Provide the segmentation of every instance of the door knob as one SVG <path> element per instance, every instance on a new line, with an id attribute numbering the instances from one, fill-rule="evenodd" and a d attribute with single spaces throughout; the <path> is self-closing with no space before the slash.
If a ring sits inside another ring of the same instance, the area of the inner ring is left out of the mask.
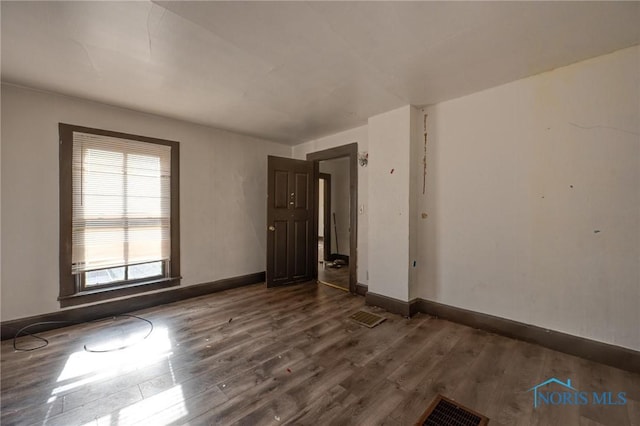
<path id="1" fill-rule="evenodd" d="M 270 231 L 275 231 L 276 228 L 273 226 L 269 226 L 268 229 Z"/>

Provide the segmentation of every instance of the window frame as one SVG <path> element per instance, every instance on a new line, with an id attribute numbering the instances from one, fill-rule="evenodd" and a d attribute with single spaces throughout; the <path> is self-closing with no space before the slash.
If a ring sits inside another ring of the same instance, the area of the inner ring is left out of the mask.
<path id="1" fill-rule="evenodd" d="M 63 307 L 102 301 L 114 298 L 136 294 L 180 285 L 180 258 L 179 169 L 179 143 L 174 141 L 86 127 L 62 123 L 59 123 L 59 166 L 60 234 L 59 285 L 60 289 L 58 300 Z M 72 188 L 73 133 L 78 132 L 163 145 L 171 147 L 170 215 L 170 234 L 171 242 L 169 268 L 171 276 L 157 278 L 132 280 L 110 284 L 87 287 L 72 272 L 72 216 L 73 210 L 72 201 L 73 197 Z"/>
<path id="2" fill-rule="evenodd" d="M 150 281 L 154 281 L 166 279 L 170 270 L 169 261 L 165 260 L 158 260 L 160 261 L 155 261 L 140 263 L 132 263 L 119 266 L 97 269 L 77 274 L 75 276 L 78 288 L 82 291 L 89 291 L 100 288 L 116 287 L 123 285 L 142 283 Z M 88 285 L 86 282 L 87 279 L 86 274 L 89 272 L 103 271 L 117 268 L 124 268 L 125 279 L 121 280 L 104 283 L 100 283 Z M 149 263 L 161 263 L 162 274 L 141 278 L 128 278 L 130 267 L 142 265 Z"/>

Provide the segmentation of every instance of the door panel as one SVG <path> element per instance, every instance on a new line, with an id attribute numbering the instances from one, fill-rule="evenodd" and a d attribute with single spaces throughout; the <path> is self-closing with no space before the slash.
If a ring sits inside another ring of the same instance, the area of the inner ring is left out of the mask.
<path id="1" fill-rule="evenodd" d="M 314 215 L 315 202 L 313 196 L 315 190 L 314 167 L 313 162 L 268 156 L 267 250 L 267 283 L 268 287 L 284 285 L 313 279 L 313 264 L 316 252 L 314 234 L 315 230 Z"/>
<path id="2" fill-rule="evenodd" d="M 286 279 L 288 274 L 287 254 L 288 228 L 286 221 L 275 221 L 274 224 L 275 229 L 274 234 L 274 274 L 273 272 L 274 279 Z"/>
<path id="3" fill-rule="evenodd" d="M 288 200 L 289 196 L 288 189 L 288 174 L 286 170 L 277 170 L 274 172 L 275 186 L 275 194 L 274 198 L 270 198 L 275 201 L 273 207 L 278 209 L 283 208 L 285 209 L 288 208 Z"/>
<path id="4" fill-rule="evenodd" d="M 294 277 L 296 278 L 306 276 L 310 274 L 309 267 L 308 250 L 306 250 L 306 246 L 309 242 L 309 233 L 308 231 L 309 225 L 308 221 L 295 221 L 294 226 L 294 240 L 295 244 L 294 255 Z"/>
<path id="5" fill-rule="evenodd" d="M 309 192 L 310 176 L 306 174 L 296 173 L 295 176 L 295 205 L 294 203 L 296 209 L 309 209 Z"/>

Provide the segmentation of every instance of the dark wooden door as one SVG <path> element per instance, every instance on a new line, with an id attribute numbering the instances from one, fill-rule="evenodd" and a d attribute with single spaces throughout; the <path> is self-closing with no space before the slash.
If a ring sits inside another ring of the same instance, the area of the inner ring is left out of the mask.
<path id="1" fill-rule="evenodd" d="M 313 276 L 317 253 L 317 241 L 314 221 L 315 197 L 314 162 L 269 156 L 268 161 L 267 242 L 267 259 L 266 278 L 268 287 L 272 287 L 311 280 Z"/>

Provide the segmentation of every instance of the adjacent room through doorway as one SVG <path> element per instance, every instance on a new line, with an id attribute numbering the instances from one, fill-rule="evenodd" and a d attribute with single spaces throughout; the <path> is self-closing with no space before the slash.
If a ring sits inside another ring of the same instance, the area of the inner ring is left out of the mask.
<path id="1" fill-rule="evenodd" d="M 318 230 L 314 236 L 314 245 L 317 240 L 317 263 L 317 279 L 320 283 L 348 291 L 355 295 L 357 283 L 357 231 L 358 227 L 357 206 L 358 194 L 357 143 L 348 144 L 306 154 L 306 160 L 314 162 L 314 173 L 316 180 L 314 201 L 316 202 L 314 218 Z"/>
<path id="2" fill-rule="evenodd" d="M 318 281 L 326 285 L 334 286 L 349 292 L 350 216 L 350 195 L 349 186 L 350 180 L 349 157 L 342 157 L 319 162 L 318 193 Z"/>

